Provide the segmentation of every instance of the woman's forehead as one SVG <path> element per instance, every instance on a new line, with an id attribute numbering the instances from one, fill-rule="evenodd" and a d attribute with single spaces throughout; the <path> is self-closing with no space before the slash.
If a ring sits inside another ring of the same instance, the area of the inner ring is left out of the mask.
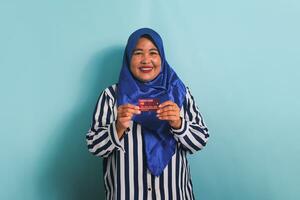
<path id="1" fill-rule="evenodd" d="M 137 42 L 136 47 L 135 45 L 135 49 L 142 48 L 147 48 L 157 50 L 157 47 L 154 42 L 148 39 L 149 38 L 141 37 Z"/>
<path id="2" fill-rule="evenodd" d="M 163 43 L 162 39 L 159 34 L 154 31 L 154 30 L 146 28 L 142 28 L 132 33 L 128 39 L 126 47 L 126 53 L 130 61 L 132 54 L 136 48 L 136 46 L 138 42 L 141 38 L 146 38 L 151 41 L 156 48 L 162 59 L 164 59 L 164 52 Z"/>

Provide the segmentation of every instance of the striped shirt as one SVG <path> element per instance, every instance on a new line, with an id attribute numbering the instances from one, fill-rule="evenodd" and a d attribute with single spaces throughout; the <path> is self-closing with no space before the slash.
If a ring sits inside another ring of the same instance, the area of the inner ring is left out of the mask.
<path id="1" fill-rule="evenodd" d="M 106 195 L 106 200 L 194 200 L 194 196 L 189 166 L 187 158 L 187 153 L 194 153 L 205 146 L 209 136 L 207 128 L 204 123 L 201 115 L 188 88 L 187 89 L 186 98 L 180 112 L 182 119 L 182 125 L 180 129 L 170 129 L 177 143 L 175 153 L 161 175 L 157 177 L 151 174 L 147 168 L 143 145 L 143 135 L 141 125 L 134 122 L 132 122 L 123 137 L 119 141 L 116 129 L 117 110 L 116 97 L 116 84 L 107 88 L 101 93 L 96 106 L 91 127 L 86 136 L 87 145 L 90 152 L 95 155 L 103 158 L 103 173 Z"/>

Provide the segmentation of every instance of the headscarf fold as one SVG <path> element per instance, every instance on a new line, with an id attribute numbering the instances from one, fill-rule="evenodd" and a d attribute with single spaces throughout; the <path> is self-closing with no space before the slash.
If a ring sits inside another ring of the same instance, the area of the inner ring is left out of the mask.
<path id="1" fill-rule="evenodd" d="M 130 35 L 124 53 L 122 67 L 119 78 L 117 90 L 117 106 L 130 103 L 131 104 L 138 105 L 138 99 L 145 99 L 154 98 L 160 100 L 160 103 L 170 100 L 175 102 L 180 109 L 185 99 L 186 91 L 185 86 L 174 71 L 169 65 L 166 60 L 162 40 L 158 33 L 151 29 L 147 28 L 143 28 L 137 30 Z M 146 153 L 147 166 L 151 173 L 156 176 L 159 176 L 170 161 L 175 152 L 176 146 L 176 142 L 171 132 L 170 126 L 167 121 L 159 120 L 156 116 L 156 112 L 143 112 L 139 115 L 135 115 L 132 120 L 140 124 L 142 128 L 144 147 L 145 155 Z M 130 70 L 130 63 L 133 51 L 139 39 L 146 35 L 151 38 L 158 50 L 161 58 L 161 70 L 158 76 L 154 80 L 147 82 L 142 82 L 134 77 Z"/>

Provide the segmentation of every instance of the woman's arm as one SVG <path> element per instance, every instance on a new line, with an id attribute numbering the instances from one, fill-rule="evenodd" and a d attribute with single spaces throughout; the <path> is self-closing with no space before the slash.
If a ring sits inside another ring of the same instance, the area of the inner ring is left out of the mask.
<path id="1" fill-rule="evenodd" d="M 91 126 L 86 136 L 86 140 L 88 148 L 90 152 L 97 156 L 104 157 L 108 156 L 115 150 L 124 150 L 122 145 L 119 139 L 116 127 L 116 116 L 114 116 L 114 109 L 116 109 L 112 97 L 115 95 L 111 94 L 115 91 L 115 86 L 111 86 L 102 92 L 99 98 L 95 109 Z"/>
<path id="2" fill-rule="evenodd" d="M 188 152 L 193 153 L 197 151 L 202 149 L 206 144 L 208 140 L 209 136 L 208 130 L 205 124 L 192 95 L 190 91 L 187 87 L 186 99 L 181 109 L 180 114 L 180 115 L 182 119 L 181 128 L 177 129 L 172 128 L 172 131 L 174 134 L 175 139 L 181 144 L 183 148 L 187 150 Z"/>

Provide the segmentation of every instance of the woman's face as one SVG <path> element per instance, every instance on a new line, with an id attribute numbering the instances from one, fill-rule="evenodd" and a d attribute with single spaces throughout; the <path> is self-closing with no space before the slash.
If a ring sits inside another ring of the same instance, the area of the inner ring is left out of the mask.
<path id="1" fill-rule="evenodd" d="M 148 39 L 143 37 L 141 37 L 138 41 L 134 50 L 133 51 L 131 60 L 130 65 L 130 69 L 134 77 L 143 82 L 147 82 L 151 81 L 157 77 L 160 72 L 161 68 L 161 58 L 159 54 L 158 50 L 154 44 Z"/>

